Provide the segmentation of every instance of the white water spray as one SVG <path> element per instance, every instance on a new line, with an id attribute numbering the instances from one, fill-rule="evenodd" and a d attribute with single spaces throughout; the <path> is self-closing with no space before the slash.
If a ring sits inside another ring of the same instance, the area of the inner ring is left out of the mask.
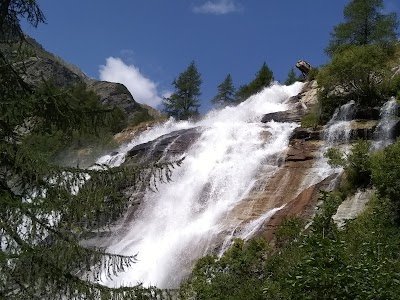
<path id="1" fill-rule="evenodd" d="M 227 107 L 219 111 L 212 111 L 200 122 L 178 122 L 170 121 L 163 125 L 145 132 L 128 144 L 120 148 L 117 155 L 101 157 L 97 163 L 108 163 L 113 167 L 123 162 L 125 153 L 134 146 L 154 139 L 171 131 L 201 126 L 205 129 L 200 137 L 187 151 L 183 164 L 173 172 L 172 182 L 160 185 L 157 192 L 147 192 L 137 213 L 131 222 L 121 225 L 120 231 L 125 233 L 120 236 L 115 236 L 107 251 L 127 255 L 138 254 L 138 262 L 130 269 L 109 281 L 104 275 L 100 283 L 113 287 L 124 285 L 134 285 L 141 281 L 146 285 L 156 285 L 161 288 L 173 288 L 178 286 L 183 278 L 190 273 L 190 269 L 194 261 L 207 253 L 217 250 L 220 241 L 225 239 L 223 235 L 229 235 L 232 224 L 224 224 L 224 216 L 246 196 L 255 178 L 264 166 L 270 165 L 277 169 L 277 157 L 286 151 L 291 133 L 298 125 L 293 123 L 279 123 L 271 122 L 264 124 L 259 122 L 261 115 L 266 113 L 287 110 L 285 102 L 289 97 L 299 93 L 303 85 L 298 82 L 290 87 L 274 85 L 253 96 L 236 107 Z M 249 237 L 262 222 L 280 208 L 277 208 L 270 212 L 266 212 L 258 221 L 250 222 L 243 233 L 245 238 Z M 265 139 L 265 131 L 271 134 L 269 138 Z"/>
<path id="2" fill-rule="evenodd" d="M 372 146 L 373 150 L 381 149 L 387 146 L 393 142 L 393 138 L 392 133 L 394 127 L 398 121 L 397 115 L 398 105 L 396 99 L 393 97 L 383 105 L 380 111 L 380 120 L 374 133 L 374 142 Z"/>
<path id="3" fill-rule="evenodd" d="M 351 132 L 351 123 L 353 115 L 353 109 L 355 102 L 351 101 L 336 109 L 330 121 L 326 125 L 323 132 L 324 142 L 319 151 L 319 157 L 313 167 L 311 172 L 303 182 L 301 190 L 320 182 L 324 179 L 333 174 L 342 172 L 342 168 L 334 168 L 329 165 L 328 160 L 323 154 L 330 148 L 340 146 L 345 152 L 348 151 Z"/>

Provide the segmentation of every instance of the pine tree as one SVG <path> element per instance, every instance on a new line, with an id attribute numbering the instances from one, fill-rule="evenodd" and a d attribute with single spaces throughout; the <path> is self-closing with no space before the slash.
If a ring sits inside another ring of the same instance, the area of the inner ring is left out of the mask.
<path id="1" fill-rule="evenodd" d="M 228 74 L 222 83 L 218 86 L 218 90 L 217 94 L 212 100 L 213 103 L 218 105 L 221 106 L 226 106 L 234 103 L 235 101 L 235 89 L 233 85 L 232 78 L 230 74 Z"/>
<path id="2" fill-rule="evenodd" d="M 395 13 L 385 14 L 381 13 L 384 7 L 383 0 L 352 0 L 344 9 L 344 14 L 345 22 L 334 27 L 334 31 L 331 33 L 332 39 L 329 44 L 329 46 L 325 49 L 326 53 L 332 56 L 339 49 L 347 45 L 368 45 L 370 44 L 387 45 L 393 44 L 397 40 L 397 36 L 396 32 L 398 25 L 397 17 Z"/>
<path id="3" fill-rule="evenodd" d="M 259 71 L 258 71 L 254 80 L 252 81 L 247 85 L 242 85 L 238 90 L 236 94 L 236 101 L 240 102 L 244 101 L 249 97 L 259 92 L 264 88 L 271 84 L 273 80 L 273 73 L 268 67 L 266 63 L 264 62 L 262 66 Z"/>
<path id="4" fill-rule="evenodd" d="M 181 120 L 190 118 L 190 117 L 198 115 L 198 109 L 200 106 L 198 97 L 201 95 L 200 87 L 202 82 L 201 76 L 197 69 L 196 65 L 194 61 L 192 61 L 186 70 L 180 74 L 178 78 L 174 80 L 172 84 L 175 86 L 175 92 L 169 97 L 163 99 L 164 110 L 171 116 Z"/>
<path id="5" fill-rule="evenodd" d="M 297 81 L 299 81 L 299 77 L 295 75 L 297 74 L 295 72 L 293 67 L 289 72 L 286 79 L 284 83 L 286 85 L 290 85 L 296 82 Z"/>
<path id="6" fill-rule="evenodd" d="M 32 149 L 25 141 L 32 134 L 43 135 L 52 130 L 59 130 L 67 137 L 74 132 L 92 132 L 110 117 L 111 109 L 105 109 L 77 98 L 67 89 L 59 90 L 44 82 L 41 87 L 29 85 L 22 79 L 23 71 L 17 68 L 18 64 L 2 50 L 7 47 L 13 47 L 16 41 L 24 42 L 18 19 L 24 18 L 34 27 L 45 20 L 35 1 L 9 0 L 0 2 L 0 23 L 3 40 L 7 45 L 2 44 L 0 48 L 0 264 L 0 299 L 133 299 L 134 297 L 151 298 L 151 291 L 139 287 L 114 289 L 103 286 L 92 281 L 102 274 L 107 277 L 112 277 L 135 262 L 135 256 L 126 257 L 108 253 L 102 248 L 85 248 L 79 243 L 86 235 L 119 218 L 131 202 L 124 196 L 124 186 L 134 186 L 145 181 L 145 170 L 134 168 L 120 167 L 111 169 L 103 168 L 92 169 L 66 168 L 51 163 Z M 149 177 L 168 178 L 171 164 L 152 167 L 148 170 Z"/>

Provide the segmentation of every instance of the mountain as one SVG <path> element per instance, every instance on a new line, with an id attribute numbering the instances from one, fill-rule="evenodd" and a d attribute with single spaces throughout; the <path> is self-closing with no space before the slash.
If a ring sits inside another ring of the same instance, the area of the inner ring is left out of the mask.
<path id="1" fill-rule="evenodd" d="M 27 35 L 26 39 L 22 46 L 16 45 L 13 47 L 23 47 L 25 56 L 23 62 L 19 63 L 25 72 L 24 77 L 25 81 L 31 84 L 37 84 L 45 80 L 59 87 L 65 87 L 80 83 L 86 84 L 87 88 L 95 92 L 99 97 L 99 101 L 103 104 L 109 107 L 117 107 L 122 109 L 128 116 L 128 118 L 134 118 L 135 114 L 142 113 L 148 114 L 149 107 L 139 104 L 133 97 L 127 88 L 123 84 L 96 80 L 90 78 L 76 66 L 66 62 L 61 58 L 47 51 L 39 43 Z M 16 49 L 8 49 L 8 53 L 15 56 L 17 52 Z M 0 45 L 3 49 L 10 46 Z"/>

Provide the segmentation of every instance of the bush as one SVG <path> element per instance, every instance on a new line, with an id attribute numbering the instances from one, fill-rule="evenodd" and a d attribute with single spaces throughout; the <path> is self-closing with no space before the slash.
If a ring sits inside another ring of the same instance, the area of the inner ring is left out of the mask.
<path id="1" fill-rule="evenodd" d="M 319 69 L 317 68 L 312 67 L 307 75 L 306 80 L 309 81 L 315 80 L 317 78 L 319 71 Z"/>
<path id="2" fill-rule="evenodd" d="M 400 139 L 395 143 L 387 147 L 382 151 L 375 154 L 372 158 L 372 181 L 377 190 L 381 197 L 386 197 L 395 203 L 396 205 L 399 216 L 400 216 Z"/>
<path id="3" fill-rule="evenodd" d="M 366 45 L 364 46 L 350 46 L 346 47 L 341 51 L 336 53 L 331 62 L 323 67 L 319 72 L 317 76 L 318 83 L 321 88 L 319 96 L 319 100 L 321 104 L 323 119 L 327 121 L 337 107 L 353 99 L 358 105 L 372 107 L 380 104 L 389 98 L 384 86 L 390 75 L 388 64 L 390 56 L 386 50 L 378 46 Z"/>
<path id="4" fill-rule="evenodd" d="M 344 167 L 345 173 L 344 181 L 345 190 L 350 191 L 354 191 L 358 188 L 364 188 L 370 185 L 371 181 L 371 161 L 370 157 L 369 152 L 370 145 L 368 141 L 362 140 L 358 140 L 352 147 L 348 155 L 343 154 L 341 151 L 336 148 L 331 148 L 324 154 L 329 160 L 329 164 L 336 166 L 340 166 Z"/>

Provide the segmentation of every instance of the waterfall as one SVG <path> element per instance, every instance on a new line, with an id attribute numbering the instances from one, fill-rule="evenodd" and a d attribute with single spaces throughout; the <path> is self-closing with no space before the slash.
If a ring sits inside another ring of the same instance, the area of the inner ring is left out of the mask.
<path id="1" fill-rule="evenodd" d="M 309 175 L 304 180 L 301 189 L 302 190 L 321 181 L 329 176 L 333 174 L 342 172 L 342 168 L 333 168 L 328 163 L 328 159 L 324 157 L 324 153 L 331 147 L 339 147 L 346 152 L 349 150 L 351 130 L 351 124 L 353 115 L 355 102 L 353 100 L 336 109 L 332 117 L 325 126 L 323 133 L 324 144 L 320 146 L 319 157 L 315 163 Z"/>
<path id="2" fill-rule="evenodd" d="M 353 115 L 353 109 L 355 102 L 352 100 L 335 110 L 334 114 L 329 122 L 328 122 L 324 131 L 324 139 L 328 147 L 331 147 L 339 144 L 343 144 L 347 145 L 349 143 L 351 131 L 351 123 Z"/>
<path id="3" fill-rule="evenodd" d="M 393 138 L 392 133 L 394 127 L 398 121 L 397 115 L 398 105 L 396 99 L 393 97 L 388 101 L 381 107 L 380 114 L 380 119 L 378 124 L 374 133 L 374 141 L 372 145 L 372 149 L 375 150 L 380 149 L 385 147 L 393 142 Z"/>
<path id="4" fill-rule="evenodd" d="M 272 121 L 265 124 L 259 122 L 262 114 L 286 110 L 290 106 L 284 101 L 302 91 L 302 82 L 289 86 L 272 85 L 237 106 L 212 111 L 198 122 L 178 122 L 170 120 L 164 124 L 146 131 L 113 153 L 100 158 L 97 162 L 116 166 L 123 163 L 125 155 L 132 147 L 155 139 L 167 133 L 178 130 L 199 127 L 203 128 L 201 135 L 187 151 L 182 165 L 173 172 L 171 182 L 159 185 L 157 191 L 146 192 L 140 206 L 133 219 L 128 222 L 121 222 L 109 244 L 107 251 L 125 255 L 137 254 L 138 262 L 117 277 L 110 279 L 104 275 L 99 283 L 112 287 L 118 287 L 122 285 L 134 285 L 141 281 L 145 286 L 155 285 L 161 288 L 176 288 L 189 273 L 194 261 L 210 252 L 216 253 L 223 247 L 222 242 L 233 236 L 232 228 L 237 228 L 226 215 L 244 199 L 255 183 L 258 174 L 268 172 L 272 173 L 279 169 L 280 158 L 285 154 L 291 133 L 298 125 L 294 123 L 277 123 Z M 277 207 L 254 220 L 250 220 L 239 235 L 246 239 L 252 235 L 260 225 L 282 207 Z"/>

